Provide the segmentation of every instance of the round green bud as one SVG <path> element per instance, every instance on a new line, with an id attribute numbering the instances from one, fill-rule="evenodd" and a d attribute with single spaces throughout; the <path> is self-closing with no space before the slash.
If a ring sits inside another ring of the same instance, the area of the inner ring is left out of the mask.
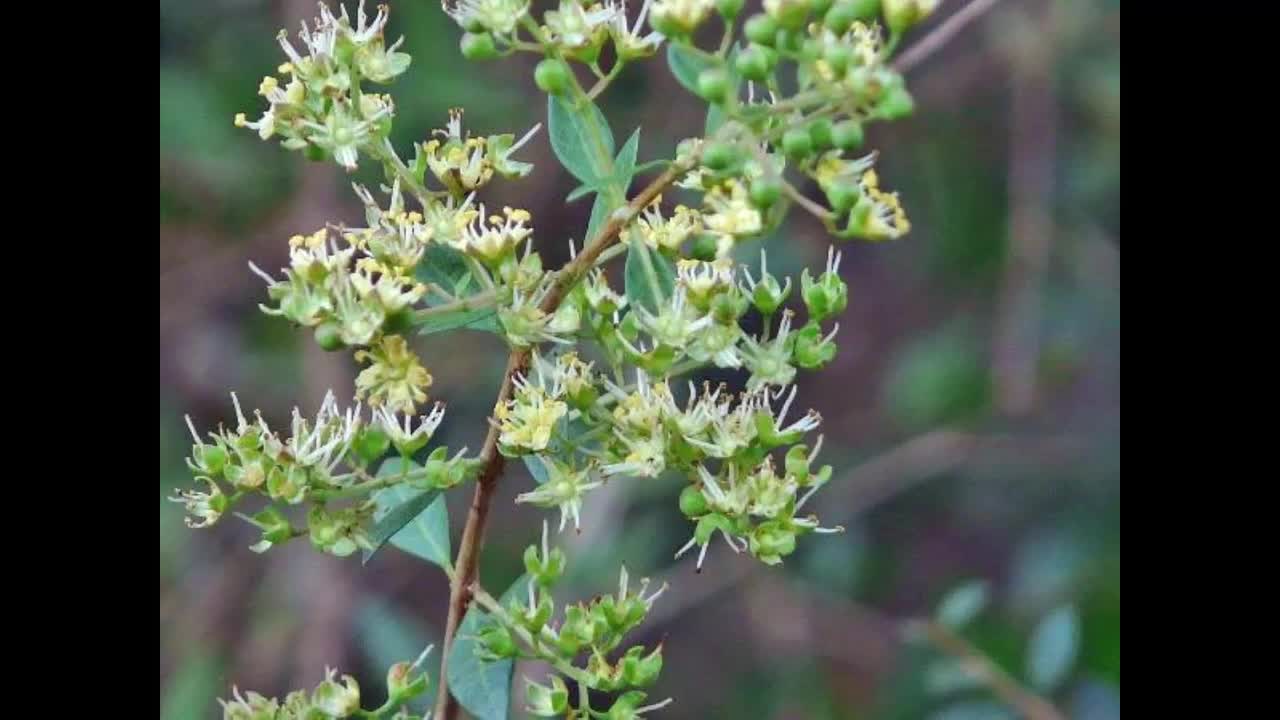
<path id="1" fill-rule="evenodd" d="M 461 54 L 466 58 L 472 60 L 489 60 L 498 56 L 498 52 L 491 34 L 487 33 L 467 33 L 462 36 L 460 43 Z"/>
<path id="2" fill-rule="evenodd" d="M 858 3 L 853 0 L 838 0 L 826 13 L 823 18 L 823 23 L 825 27 L 838 35 L 845 33 L 858 18 Z"/>
<path id="3" fill-rule="evenodd" d="M 764 7 L 769 16 L 773 17 L 781 28 L 797 31 L 804 27 L 808 18 L 809 8 L 806 0 L 766 0 Z"/>
<path id="4" fill-rule="evenodd" d="M 365 427 L 357 434 L 352 447 L 358 457 L 368 463 L 372 463 L 381 458 L 390 447 L 390 439 L 388 435 L 375 427 Z"/>
<path id="5" fill-rule="evenodd" d="M 813 143 L 807 128 L 791 128 L 784 133 L 783 140 L 783 149 L 787 156 L 795 160 L 803 160 L 813 153 Z"/>
<path id="6" fill-rule="evenodd" d="M 228 454 L 222 447 L 215 445 L 198 445 L 193 448 L 193 457 L 198 468 L 207 474 L 213 476 L 220 474 L 227 464 Z"/>
<path id="7" fill-rule="evenodd" d="M 771 64 L 765 47 L 760 45 L 751 45 L 739 53 L 735 61 L 735 70 L 744 78 L 758 82 L 763 82 L 769 74 Z"/>
<path id="8" fill-rule="evenodd" d="M 484 21 L 479 17 L 475 15 L 469 15 L 467 18 L 463 28 L 466 32 L 473 33 L 479 33 L 486 32 L 488 29 Z"/>
<path id="9" fill-rule="evenodd" d="M 707 145 L 702 154 L 702 162 L 704 166 L 712 170 L 721 171 L 729 169 L 740 159 L 740 153 L 734 145 L 726 142 L 714 142 Z"/>
<path id="10" fill-rule="evenodd" d="M 811 62 L 816 60 L 822 57 L 825 46 L 822 40 L 815 37 L 807 37 L 802 41 L 801 53 L 804 60 Z"/>
<path id="11" fill-rule="evenodd" d="M 716 258 L 717 250 L 717 241 L 713 236 L 704 234 L 696 238 L 691 249 L 690 256 L 694 259 L 710 262 Z M 629 313 L 627 317 L 631 317 Z"/>
<path id="12" fill-rule="evenodd" d="M 864 133 L 861 124 L 855 120 L 846 120 L 834 125 L 832 129 L 832 139 L 836 147 L 848 151 L 858 150 L 864 143 Z"/>
<path id="13" fill-rule="evenodd" d="M 865 21 L 875 20 L 879 16 L 881 9 L 881 0 L 848 0 L 853 7 L 855 12 L 855 19 Z"/>
<path id="14" fill-rule="evenodd" d="M 563 61 L 553 58 L 547 58 L 538 63 L 535 70 L 535 82 L 542 91 L 552 95 L 560 95 L 567 92 L 572 82 L 572 77 L 569 69 Z"/>
<path id="15" fill-rule="evenodd" d="M 781 184 L 776 178 L 768 177 L 763 177 L 752 180 L 749 191 L 752 204 L 762 210 L 772 207 L 781 197 L 782 189 Z"/>
<path id="16" fill-rule="evenodd" d="M 793 53 L 799 53 L 803 47 L 805 36 L 801 33 L 797 31 L 782 28 L 777 31 L 774 45 L 778 50 Z"/>
<path id="17" fill-rule="evenodd" d="M 744 0 L 716 0 L 716 9 L 721 16 L 728 20 L 733 20 L 740 14 L 744 6 Z"/>
<path id="18" fill-rule="evenodd" d="M 858 182 L 838 181 L 827 186 L 826 191 L 827 198 L 833 209 L 841 213 L 848 211 L 856 204 L 862 194 Z"/>
<path id="19" fill-rule="evenodd" d="M 906 89 L 900 86 L 893 86 L 888 88 L 876 108 L 876 114 L 883 119 L 890 120 L 899 119 L 911 115 L 914 110 L 914 100 Z"/>
<path id="20" fill-rule="evenodd" d="M 757 14 L 748 19 L 744 26 L 744 34 L 752 42 L 771 47 L 775 41 L 778 30 L 777 22 L 770 16 L 763 14 Z"/>
<path id="21" fill-rule="evenodd" d="M 323 148 L 313 144 L 308 144 L 304 150 L 304 154 L 307 159 L 314 162 L 327 162 L 331 157 L 330 153 Z"/>
<path id="22" fill-rule="evenodd" d="M 316 328 L 316 344 L 325 350 L 331 352 L 342 349 L 348 345 L 342 341 L 342 330 L 337 323 L 320 323 Z"/>
<path id="23" fill-rule="evenodd" d="M 853 58 L 853 51 L 852 47 L 846 44 L 838 43 L 833 43 L 824 48 L 823 53 L 823 58 L 831 69 L 837 75 L 843 75 L 849 68 Z"/>
<path id="24" fill-rule="evenodd" d="M 817 18 L 823 17 L 833 4 L 834 0 L 810 0 L 809 3 L 810 10 L 813 16 Z"/>
<path id="25" fill-rule="evenodd" d="M 834 145 L 833 136 L 833 127 L 831 121 L 825 118 L 820 118 L 811 122 L 808 128 L 809 135 L 813 143 L 814 148 L 819 151 L 830 149 Z"/>
<path id="26" fill-rule="evenodd" d="M 726 70 L 720 67 L 714 67 L 706 69 L 699 73 L 697 80 L 698 94 L 705 100 L 714 104 L 719 104 L 725 101 L 729 93 L 730 79 Z"/>
<path id="27" fill-rule="evenodd" d="M 679 506 L 682 513 L 687 517 L 692 519 L 700 517 L 706 514 L 709 510 L 705 497 L 702 492 L 698 487 L 691 485 L 685 487 L 682 491 L 679 498 Z"/>

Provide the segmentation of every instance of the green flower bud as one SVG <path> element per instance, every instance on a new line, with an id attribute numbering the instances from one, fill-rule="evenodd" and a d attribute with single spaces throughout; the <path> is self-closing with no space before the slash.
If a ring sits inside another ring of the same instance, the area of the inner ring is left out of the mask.
<path id="1" fill-rule="evenodd" d="M 789 295 L 792 288 L 789 277 L 784 287 L 779 285 L 775 277 L 766 271 L 762 271 L 761 280 L 752 287 L 751 300 L 757 311 L 764 315 L 771 315 L 776 312 Z"/>
<path id="2" fill-rule="evenodd" d="M 551 95 L 561 95 L 567 92 L 571 85 L 572 79 L 571 72 L 563 61 L 553 58 L 547 58 L 538 63 L 535 69 L 535 82 L 539 89 Z"/>
<path id="3" fill-rule="evenodd" d="M 732 21 L 740 14 L 744 6 L 744 0 L 716 0 L 716 8 L 718 13 L 727 20 Z"/>
<path id="4" fill-rule="evenodd" d="M 831 121 L 825 118 L 820 118 L 811 122 L 808 128 L 809 134 L 815 149 L 819 151 L 830 149 L 833 145 L 833 129 Z"/>
<path id="5" fill-rule="evenodd" d="M 758 208 L 764 210 L 774 205 L 781 198 L 782 186 L 778 179 L 773 177 L 764 176 L 756 179 L 751 182 L 749 191 L 752 204 Z"/>
<path id="6" fill-rule="evenodd" d="M 188 465 L 194 473 L 216 477 L 227 467 L 228 455 L 225 449 L 218 445 L 206 445 L 202 443 L 193 446 L 191 460 L 188 461 Z"/>
<path id="7" fill-rule="evenodd" d="M 566 555 L 558 548 L 552 548 L 544 554 L 540 554 L 537 545 L 532 545 L 526 548 L 523 558 L 526 569 L 530 576 L 542 587 L 549 588 L 555 584 L 563 574 L 566 564 Z"/>
<path id="8" fill-rule="evenodd" d="M 703 234 L 698 236 L 694 242 L 689 255 L 694 259 L 710 262 L 716 258 L 717 252 L 717 243 L 716 238 L 710 235 Z"/>
<path id="9" fill-rule="evenodd" d="M 768 565 L 774 565 L 780 563 L 783 557 L 787 556 L 794 552 L 796 544 L 794 531 L 788 529 L 779 522 L 764 522 L 755 529 L 748 537 L 748 548 L 753 556 Z"/>
<path id="10" fill-rule="evenodd" d="M 815 283 L 806 268 L 801 277 L 802 295 L 808 309 L 811 321 L 820 322 L 833 315 L 837 315 L 844 311 L 847 304 L 847 284 L 831 269 L 825 271 Z"/>
<path id="11" fill-rule="evenodd" d="M 398 662 L 388 670 L 386 681 L 389 699 L 394 703 L 406 702 L 426 692 L 429 686 L 429 678 L 425 672 L 415 675 L 415 668 L 411 662 Z"/>
<path id="12" fill-rule="evenodd" d="M 771 16 L 764 14 L 756 14 L 748 19 L 744 26 L 744 34 L 750 41 L 766 46 L 773 46 L 779 28 L 777 23 Z"/>
<path id="13" fill-rule="evenodd" d="M 682 513 L 687 517 L 691 519 L 696 519 L 708 513 L 709 509 L 706 499 L 701 490 L 696 486 L 691 485 L 685 487 L 682 491 L 679 497 L 679 507 Z"/>
<path id="14" fill-rule="evenodd" d="M 728 98 L 731 81 L 726 70 L 721 67 L 711 67 L 700 72 L 697 79 L 698 95 L 711 104 L 721 104 Z"/>
<path id="15" fill-rule="evenodd" d="M 810 370 L 819 368 L 830 362 L 835 356 L 837 348 L 831 336 L 823 337 L 819 326 L 812 322 L 796 333 L 792 354 L 793 362 L 799 367 Z"/>
<path id="16" fill-rule="evenodd" d="M 940 0 L 883 0 L 883 9 L 887 25 L 893 33 L 898 34 L 904 32 L 925 19 L 935 11 Z"/>
<path id="17" fill-rule="evenodd" d="M 858 201 L 862 195 L 861 187 L 856 178 L 842 178 L 829 183 L 824 190 L 831 207 L 841 213 L 849 211 Z"/>
<path id="18" fill-rule="evenodd" d="M 900 84 L 894 84 L 886 89 L 875 109 L 876 116 L 886 120 L 895 120 L 911 115 L 914 110 L 914 100 L 908 91 Z"/>
<path id="19" fill-rule="evenodd" d="M 726 170 L 741 162 L 741 153 L 734 145 L 726 142 L 712 142 L 705 147 L 702 156 L 702 164 L 711 170 L 720 171 Z"/>
<path id="20" fill-rule="evenodd" d="M 846 151 L 853 151 L 859 149 L 864 143 L 864 134 L 862 126 L 857 120 L 845 120 L 833 126 L 832 131 L 832 138 L 836 147 Z"/>
<path id="21" fill-rule="evenodd" d="M 286 469 L 278 467 L 274 469 L 268 478 L 266 486 L 269 497 L 294 505 L 301 503 L 306 497 L 309 486 L 307 469 L 297 466 L 292 466 Z"/>
<path id="22" fill-rule="evenodd" d="M 809 5 L 812 15 L 817 18 L 822 18 L 832 5 L 834 0 L 809 0 Z"/>
<path id="23" fill-rule="evenodd" d="M 735 68 L 738 74 L 747 79 L 758 82 L 765 82 L 771 68 L 772 67 L 764 45 L 753 44 L 741 51 L 735 60 Z"/>
<path id="24" fill-rule="evenodd" d="M 352 449 L 360 460 L 367 464 L 373 463 L 382 457 L 390 447 L 391 442 L 389 436 L 379 428 L 364 425 L 358 432 L 352 443 Z"/>
<path id="25" fill-rule="evenodd" d="M 784 52 L 797 53 L 801 52 L 806 36 L 801 32 L 784 28 L 780 28 L 777 33 L 775 38 L 774 45 L 779 52 Z"/>
<path id="26" fill-rule="evenodd" d="M 658 645 L 648 656 L 643 656 L 643 648 L 639 646 L 630 648 L 619 662 L 622 678 L 627 685 L 637 688 L 643 688 L 652 685 L 658 678 L 663 666 L 662 646 Z"/>
<path id="27" fill-rule="evenodd" d="M 476 634 L 477 652 L 482 658 L 488 661 L 495 661 L 515 657 L 519 652 L 513 637 L 505 627 L 497 624 L 488 624 Z"/>
<path id="28" fill-rule="evenodd" d="M 858 10 L 856 0 L 839 0 L 826 12 L 823 18 L 823 25 L 837 35 L 844 35 L 855 21 L 859 19 L 857 14 Z"/>
<path id="29" fill-rule="evenodd" d="M 641 716 L 637 711 L 647 696 L 643 691 L 630 691 L 621 695 L 607 713 L 603 716 L 604 720 L 641 720 Z"/>
<path id="30" fill-rule="evenodd" d="M 813 153 L 813 143 L 809 133 L 806 128 L 791 128 L 784 133 L 783 140 L 783 149 L 787 156 L 796 161 L 804 160 Z"/>
<path id="31" fill-rule="evenodd" d="M 224 707 L 223 720 L 276 720 L 280 711 L 279 703 L 274 699 L 265 697 L 252 691 L 246 693 L 247 697 L 240 695 L 238 689 L 235 693 L 235 700 L 231 702 L 221 701 Z"/>
<path id="32" fill-rule="evenodd" d="M 796 31 L 801 30 L 805 25 L 809 11 L 807 0 L 764 0 L 763 6 L 767 14 L 775 20 L 780 28 Z"/>
<path id="33" fill-rule="evenodd" d="M 564 715 L 568 708 L 568 690 L 563 680 L 559 676 L 551 675 L 552 687 L 545 687 L 526 678 L 526 710 L 533 715 L 540 717 L 559 717 Z"/>
<path id="34" fill-rule="evenodd" d="M 341 328 L 339 324 L 331 321 L 322 323 L 315 328 L 314 336 L 317 343 L 323 350 L 331 352 L 341 350 L 347 347 L 341 338 Z"/>
<path id="35" fill-rule="evenodd" d="M 493 37 L 490 33 L 485 32 L 481 33 L 465 33 L 460 42 L 461 53 L 466 58 L 472 60 L 487 60 L 495 58 L 499 55 Z"/>
<path id="36" fill-rule="evenodd" d="M 312 695 L 312 706 L 331 718 L 346 718 L 360 709 L 360 692 L 356 679 L 349 675 L 343 675 L 341 686 L 333 680 L 334 671 L 330 670 L 328 676 L 314 691 Z"/>

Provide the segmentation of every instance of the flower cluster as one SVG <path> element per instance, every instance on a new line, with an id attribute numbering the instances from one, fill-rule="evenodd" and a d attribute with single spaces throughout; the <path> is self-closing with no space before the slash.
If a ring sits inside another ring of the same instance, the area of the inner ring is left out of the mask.
<path id="1" fill-rule="evenodd" d="M 566 685 L 560 675 L 552 675 L 548 686 L 526 679 L 527 712 L 539 717 L 587 717 L 634 718 L 670 704 L 671 700 L 642 707 L 646 689 L 656 682 L 663 666 L 662 645 L 649 649 L 634 645 L 611 662 L 607 657 L 622 645 L 627 634 L 640 625 L 667 585 L 650 592 L 648 578 L 633 586 L 625 566 L 621 569 L 617 593 L 594 598 L 591 602 L 566 605 L 558 621 L 551 590 L 566 570 L 564 551 L 549 546 L 547 528 L 544 522 L 541 546 L 531 544 L 524 553 L 527 583 L 505 606 L 481 590 L 476 591 L 476 601 L 493 619 L 477 632 L 477 653 L 486 660 L 513 658 L 539 659 L 550 664 L 554 670 L 588 689 L 609 693 L 620 693 L 606 713 L 598 713 L 588 706 L 572 709 Z M 585 662 L 578 664 L 578 658 L 585 656 Z"/>
<path id="2" fill-rule="evenodd" d="M 388 483 L 369 477 L 364 467 L 383 456 L 392 444 L 406 458 L 426 445 L 443 418 L 444 408 L 438 404 L 430 413 L 415 420 L 410 414 L 400 415 L 386 406 L 374 408 L 368 421 L 362 417 L 360 404 L 342 411 L 330 391 L 313 421 L 303 417 L 295 407 L 288 437 L 273 430 L 257 411 L 252 422 L 245 415 L 235 394 L 231 394 L 238 422 L 233 430 L 222 427 L 202 440 L 188 416 L 187 421 L 194 443 L 187 465 L 205 489 L 178 490 L 171 500 L 185 506 L 188 526 L 197 529 L 214 525 L 236 505 L 251 495 L 261 496 L 269 503 L 263 510 L 243 518 L 261 530 L 261 540 L 250 548 L 260 553 L 296 537 L 308 535 L 315 548 L 339 557 L 374 548 L 368 530 L 377 506 L 372 500 L 341 508 L 330 506 L 330 501 L 346 497 L 359 498 Z M 423 469 L 396 480 L 423 488 L 448 488 L 461 482 L 477 470 L 476 461 L 459 453 L 449 460 L 443 447 L 433 452 Z M 295 528 L 280 508 L 305 504 L 311 504 L 306 516 L 306 529 Z M 349 472 L 337 472 L 343 463 L 353 469 Z"/>
<path id="3" fill-rule="evenodd" d="M 257 121 L 248 121 L 243 112 L 234 118 L 237 126 L 254 128 L 264 141 L 278 135 L 287 149 L 304 149 L 318 157 L 331 157 L 347 170 L 355 170 L 361 147 L 383 141 L 389 132 L 395 107 L 389 95 L 355 92 L 363 79 L 385 85 L 409 68 L 410 56 L 396 51 L 402 41 L 385 46 L 383 32 L 389 16 L 384 5 L 370 22 L 361 1 L 354 26 L 344 7 L 337 17 L 322 3 L 319 16 L 310 28 L 304 22 L 300 33 L 304 54 L 299 52 L 282 30 L 278 40 L 288 59 L 277 71 L 288 76 L 283 85 L 277 76 L 265 76 L 258 89 L 270 106 Z"/>
<path id="4" fill-rule="evenodd" d="M 334 670 L 326 669 L 325 678 L 309 693 L 304 690 L 297 690 L 288 694 L 283 701 L 250 691 L 243 694 L 234 687 L 232 700 L 221 700 L 224 720 L 311 720 L 315 718 L 340 719 L 355 717 L 381 717 L 385 714 L 395 720 L 422 720 L 422 716 L 412 714 L 404 706 L 427 691 L 429 684 L 428 676 L 418 670 L 432 649 L 428 647 L 414 662 L 398 662 L 388 670 L 386 679 L 387 701 L 376 710 L 364 711 L 361 707 L 361 691 L 356 679 L 350 675 L 343 675 L 339 681 Z M 393 717 L 389 713 L 399 710 Z"/>

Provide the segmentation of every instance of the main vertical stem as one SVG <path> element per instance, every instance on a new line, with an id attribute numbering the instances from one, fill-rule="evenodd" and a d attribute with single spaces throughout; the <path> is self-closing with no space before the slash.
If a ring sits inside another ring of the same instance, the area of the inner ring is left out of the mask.
<path id="1" fill-rule="evenodd" d="M 434 716 L 437 720 L 454 720 L 460 708 L 448 689 L 448 661 L 457 629 L 471 601 L 469 589 L 478 579 L 478 561 L 492 497 L 506 460 L 498 450 L 499 430 L 491 425 L 479 457 L 483 464 L 454 565 L 449 610 L 445 629 L 436 706 Z M 554 313 L 568 293 L 596 263 L 601 254 L 618 238 L 621 229 L 668 187 L 699 160 L 695 152 L 685 163 L 675 163 L 647 186 L 619 212 L 612 213 L 604 226 L 574 259 L 557 273 L 552 287 L 539 308 L 545 313 Z M 515 376 L 527 370 L 530 354 L 530 349 L 517 349 L 511 353 L 495 406 L 506 403 L 511 397 Z"/>

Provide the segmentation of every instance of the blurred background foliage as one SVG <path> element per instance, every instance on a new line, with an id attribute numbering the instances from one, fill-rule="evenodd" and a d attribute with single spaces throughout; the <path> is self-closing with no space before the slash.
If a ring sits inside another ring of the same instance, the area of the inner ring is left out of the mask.
<path id="1" fill-rule="evenodd" d="M 849 527 L 845 535 L 810 538 L 781 568 L 760 567 L 715 548 L 703 575 L 670 559 L 690 530 L 675 508 L 676 481 L 614 482 L 587 498 L 582 536 L 565 535 L 575 596 L 585 598 L 614 586 L 618 564 L 674 583 L 644 629 L 646 643 L 665 638 L 668 666 L 654 694 L 678 698 L 663 718 L 998 718 L 1018 715 L 934 646 L 902 637 L 900 620 L 932 614 L 947 593 L 973 579 L 984 581 L 985 608 L 956 632 L 1020 683 L 1050 699 L 1071 718 L 1103 720 L 1119 716 L 1120 642 L 1119 316 L 1120 72 L 1119 0 L 1005 0 L 909 75 L 918 113 L 906 122 L 871 128 L 868 145 L 880 151 L 885 185 L 900 190 L 915 226 L 908 238 L 886 245 L 844 245 L 842 273 L 852 289 L 835 364 L 803 379 L 799 401 L 820 410 L 836 481 L 814 499 L 825 523 Z M 257 81 L 279 63 L 275 32 L 315 13 L 305 0 L 161 0 L 160 26 L 160 715 L 166 720 L 215 717 L 232 683 L 272 693 L 316 684 L 327 664 L 352 673 L 376 696 L 386 667 L 436 640 L 446 611 L 447 585 L 438 571 L 398 551 L 385 551 L 369 566 L 316 554 L 302 541 L 261 556 L 246 551 L 256 534 L 233 520 L 206 531 L 188 531 L 167 493 L 191 482 L 182 460 L 190 448 L 183 413 L 205 428 L 230 417 L 229 388 L 278 423 L 295 403 L 313 409 L 328 387 L 349 391 L 355 372 L 348 359 L 318 351 L 309 337 L 256 311 L 265 293 L 245 261 L 273 269 L 286 263 L 286 238 L 333 221 L 357 222 L 361 212 L 341 171 L 301 160 L 232 126 L 234 112 L 258 112 Z M 477 133 L 517 132 L 543 120 L 528 58 L 481 64 L 463 62 L 456 49 L 459 32 L 432 1 L 392 6 L 392 36 L 403 34 L 414 65 L 395 85 L 397 147 L 423 140 L 458 105 Z M 494 337 L 465 331 L 418 346 L 450 411 L 438 441 L 478 447 L 506 355 Z M 674 82 L 660 59 L 629 68 L 602 102 L 619 137 L 642 125 L 640 161 L 663 156 L 702 127 L 701 105 Z M 581 237 L 590 203 L 562 203 L 576 183 L 556 164 L 543 132 L 523 154 L 538 166 L 533 181 L 497 185 L 491 203 L 529 207 L 547 260 L 563 261 L 568 237 Z M 502 483 L 481 567 L 486 585 L 499 590 L 518 575 L 520 549 L 535 538 L 541 514 L 510 501 L 532 481 L 518 468 Z M 822 263 L 828 242 L 815 222 L 798 215 L 770 244 L 770 268 L 787 272 Z M 456 537 L 470 496 L 466 488 L 448 498 Z M 947 0 L 930 27 L 961 6 Z"/>

